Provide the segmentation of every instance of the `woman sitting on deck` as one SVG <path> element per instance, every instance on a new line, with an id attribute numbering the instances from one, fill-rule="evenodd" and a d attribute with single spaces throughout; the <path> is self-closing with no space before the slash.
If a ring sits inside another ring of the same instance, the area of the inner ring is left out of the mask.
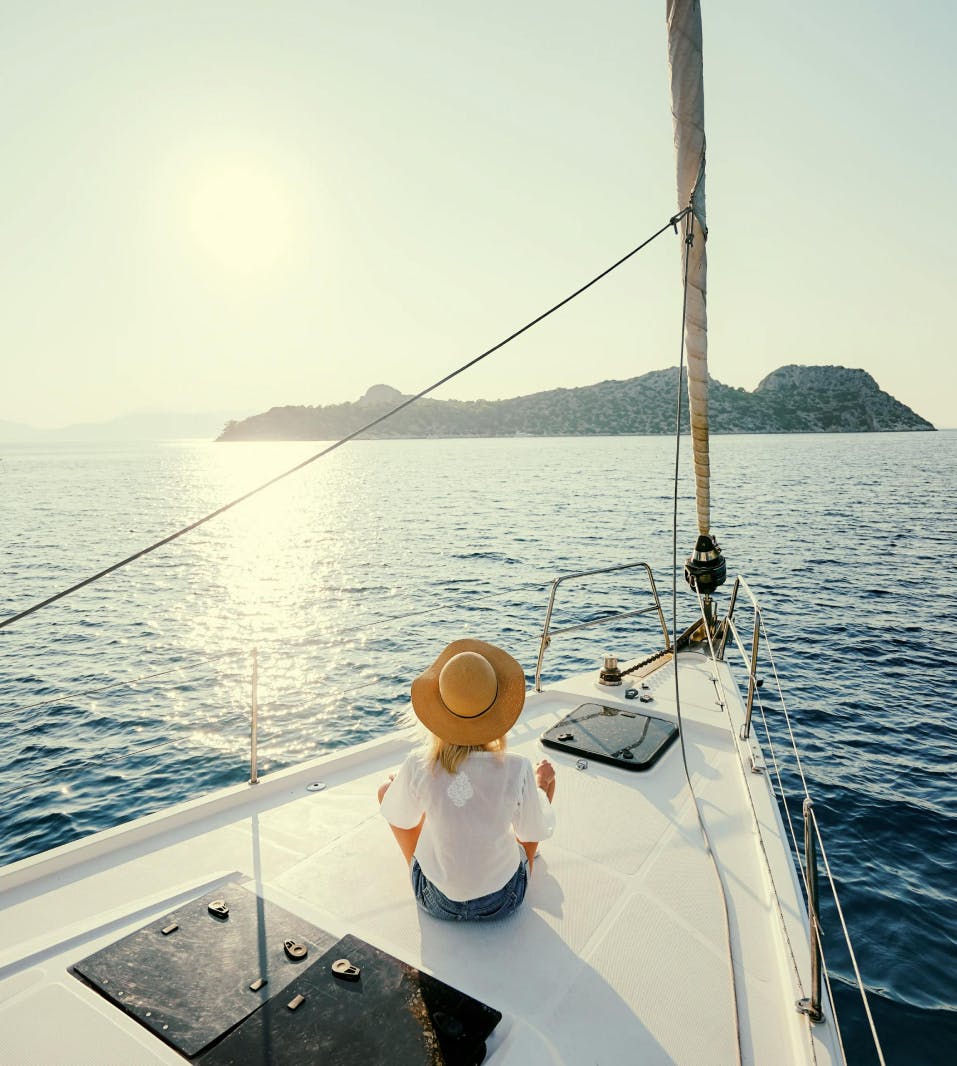
<path id="1" fill-rule="evenodd" d="M 429 734 L 429 749 L 411 754 L 397 773 L 379 788 L 379 802 L 407 862 L 411 865 L 412 886 L 420 907 L 434 917 L 451 920 L 488 920 L 509 916 L 522 904 L 538 843 L 551 835 L 555 821 L 551 805 L 555 787 L 555 770 L 546 759 L 533 768 L 529 759 L 506 751 L 506 735 L 519 716 L 525 699 L 525 676 L 519 663 L 502 649 L 478 640 L 465 639 L 452 642 L 411 686 L 412 709 Z M 540 801 L 539 790 L 544 791 L 547 804 Z"/>

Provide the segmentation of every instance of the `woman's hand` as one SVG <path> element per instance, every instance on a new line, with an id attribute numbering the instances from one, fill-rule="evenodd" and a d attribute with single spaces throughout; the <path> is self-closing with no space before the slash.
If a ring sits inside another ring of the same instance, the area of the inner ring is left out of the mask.
<path id="1" fill-rule="evenodd" d="M 543 759 L 535 766 L 535 775 L 537 786 L 544 791 L 549 802 L 552 803 L 556 785 L 556 774 L 553 766 L 547 759 Z"/>
<path id="2" fill-rule="evenodd" d="M 379 804 L 381 805 L 384 797 L 395 777 L 395 774 L 389 774 L 387 781 L 383 782 L 379 787 L 377 795 Z"/>

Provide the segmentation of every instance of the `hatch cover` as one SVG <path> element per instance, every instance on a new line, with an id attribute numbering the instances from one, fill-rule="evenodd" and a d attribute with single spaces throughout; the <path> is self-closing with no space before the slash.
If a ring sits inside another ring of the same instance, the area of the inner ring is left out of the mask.
<path id="1" fill-rule="evenodd" d="M 335 942 L 335 937 L 233 882 L 185 905 L 75 964 L 74 972 L 112 1002 L 187 1057 L 193 1057 L 240 1022 L 287 985 Z M 299 956 L 296 949 L 305 947 L 305 955 Z M 256 989 L 249 987 L 262 980 Z"/>
<path id="2" fill-rule="evenodd" d="M 388 1063 L 392 1066 L 476 1066 L 485 1059 L 486 1040 L 501 1018 L 501 1013 L 351 935 L 343 938 L 305 971 L 300 971 L 281 995 L 275 995 L 227 1037 L 198 1058 L 202 1066 L 305 1066 L 320 1062 L 325 1066 L 371 1066 L 376 1063 Z M 360 972 L 345 980 L 333 972 L 333 964 L 343 958 Z"/>
<path id="3" fill-rule="evenodd" d="M 678 729 L 669 721 L 630 710 L 589 702 L 581 705 L 542 735 L 542 743 L 548 747 L 634 771 L 647 770 L 658 760 L 678 735 Z"/>

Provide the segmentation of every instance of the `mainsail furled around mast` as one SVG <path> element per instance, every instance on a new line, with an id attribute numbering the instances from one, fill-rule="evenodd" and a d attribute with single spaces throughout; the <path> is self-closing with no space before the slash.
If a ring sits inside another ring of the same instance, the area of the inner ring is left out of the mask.
<path id="1" fill-rule="evenodd" d="M 710 484 L 708 402 L 706 281 L 707 264 L 706 247 L 704 98 L 703 93 L 701 12 L 699 0 L 667 0 L 669 55 L 679 208 L 692 208 L 682 221 L 683 236 L 692 240 L 688 253 L 687 297 L 685 331 L 690 422 L 693 445 L 698 529 L 699 534 L 710 534 Z"/>
<path id="2" fill-rule="evenodd" d="M 706 145 L 704 121 L 702 30 L 699 0 L 667 0 L 668 44 L 677 171 L 678 204 L 681 209 L 692 208 L 682 219 L 683 253 L 687 250 L 687 270 L 684 344 L 686 352 L 690 426 L 693 446 L 698 534 L 695 555 L 685 570 L 690 582 L 695 577 L 701 591 L 707 593 L 723 582 L 725 564 L 711 535 L 706 290 L 707 258 L 706 254 L 705 165 Z M 709 573 L 707 579 L 697 566 Z"/>

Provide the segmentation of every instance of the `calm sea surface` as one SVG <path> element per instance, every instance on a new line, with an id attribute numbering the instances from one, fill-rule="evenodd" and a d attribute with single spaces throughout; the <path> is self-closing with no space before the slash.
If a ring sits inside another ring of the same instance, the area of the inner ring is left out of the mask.
<path id="1" fill-rule="evenodd" d="M 177 542 L 0 633 L 0 861 L 8 862 L 248 776 L 248 717 L 252 652 L 259 649 L 262 771 L 390 730 L 405 704 L 409 681 L 450 639 L 471 634 L 505 645 L 533 671 L 550 579 L 561 573 L 644 559 L 651 564 L 670 613 L 672 441 L 626 438 L 356 442 Z M 951 1063 L 957 1043 L 957 654 L 955 646 L 957 495 L 957 431 L 929 434 L 717 437 L 712 443 L 713 522 L 733 574 L 744 573 L 762 602 L 810 789 L 889 1063 Z M 317 450 L 312 444 L 115 444 L 0 447 L 0 611 L 5 617 L 165 535 Z M 833 905 L 824 913 L 825 946 L 851 1063 L 874 1062 Z M 653 628 L 640 629 L 637 640 L 599 627 L 584 645 L 557 637 L 546 659 L 546 681 L 593 662 L 608 647 L 626 657 L 654 644 Z M 567 620 L 592 616 L 604 605 L 633 605 L 640 581 L 595 582 L 568 600 Z M 685 555 L 694 543 L 690 476 L 682 482 L 678 549 Z M 765 707 L 775 739 L 782 735 L 780 703 L 765 685 Z M 692 621 L 694 602 L 679 589 L 678 625 Z M 800 785 L 787 762 L 784 783 L 796 797 Z"/>

